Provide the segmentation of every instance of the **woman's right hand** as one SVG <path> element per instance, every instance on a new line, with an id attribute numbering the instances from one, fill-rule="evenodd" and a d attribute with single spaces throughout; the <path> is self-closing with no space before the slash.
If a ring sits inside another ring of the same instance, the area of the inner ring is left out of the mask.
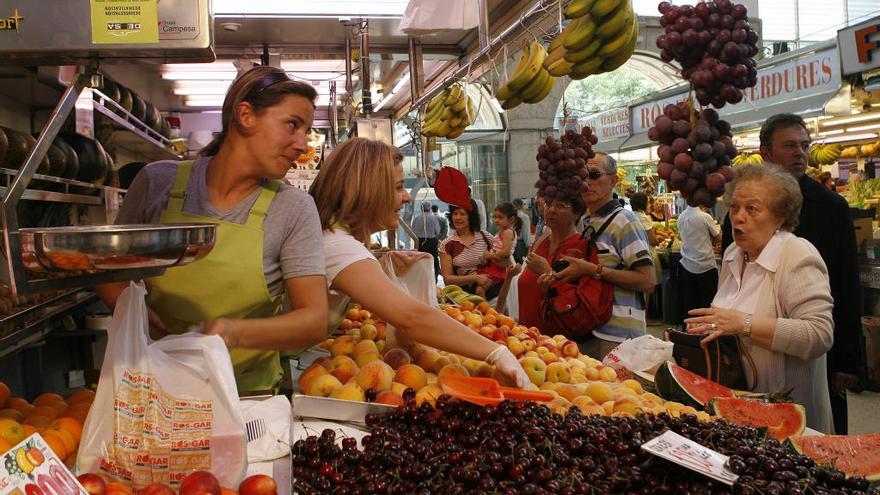
<path id="1" fill-rule="evenodd" d="M 492 285 L 492 281 L 490 277 L 486 275 L 482 274 L 474 274 L 471 280 L 479 286 L 486 288 L 490 287 Z"/>
<path id="2" fill-rule="evenodd" d="M 526 264 L 530 270 L 538 274 L 543 274 L 551 272 L 551 266 L 547 259 L 531 251 L 526 258 Z"/>
<path id="3" fill-rule="evenodd" d="M 500 345 L 488 355 L 485 360 L 489 364 L 495 366 L 498 371 L 512 382 L 519 388 L 535 388 L 534 386 L 517 359 L 506 346 Z"/>

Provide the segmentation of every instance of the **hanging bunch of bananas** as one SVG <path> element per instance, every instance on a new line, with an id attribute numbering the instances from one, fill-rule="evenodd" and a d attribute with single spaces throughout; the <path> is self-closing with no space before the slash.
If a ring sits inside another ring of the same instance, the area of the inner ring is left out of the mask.
<path id="1" fill-rule="evenodd" d="M 524 49 L 521 57 L 511 76 L 496 92 L 495 96 L 505 110 L 511 109 L 522 103 L 537 103 L 543 100 L 553 89 L 556 78 L 549 73 L 543 66 L 547 53 L 546 49 L 537 41 L 531 41 Z"/>
<path id="2" fill-rule="evenodd" d="M 476 109 L 472 99 L 460 84 L 455 84 L 430 100 L 427 106 L 425 119 L 421 127 L 421 134 L 427 137 L 444 137 L 448 139 L 453 139 L 461 136 L 465 129 L 474 122 Z"/>
<path id="3" fill-rule="evenodd" d="M 748 164 L 754 164 L 759 165 L 763 164 L 763 159 L 760 154 L 756 153 L 740 153 L 732 159 L 732 163 L 734 166 Z"/>
<path id="4" fill-rule="evenodd" d="M 809 153 L 809 165 L 813 166 L 830 165 L 836 162 L 840 157 L 843 147 L 839 144 L 815 144 L 811 146 Z"/>
<path id="5" fill-rule="evenodd" d="M 613 71 L 625 63 L 634 54 L 638 33 L 638 21 L 633 9 L 631 0 L 574 0 L 564 8 L 564 15 L 571 20 L 567 26 L 552 42 L 544 66 L 551 75 L 559 77 L 565 75 L 577 80 L 583 79 L 591 75 Z"/>

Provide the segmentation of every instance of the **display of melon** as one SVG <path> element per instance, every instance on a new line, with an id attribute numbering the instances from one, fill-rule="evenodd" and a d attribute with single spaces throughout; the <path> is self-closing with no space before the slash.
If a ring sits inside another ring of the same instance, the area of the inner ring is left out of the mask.
<path id="1" fill-rule="evenodd" d="M 106 153 L 100 143 L 92 139 L 76 134 L 67 134 L 63 137 L 75 151 L 79 159 L 79 166 L 76 179 L 85 182 L 98 184 L 102 184 L 107 174 L 108 163 Z"/>
<path id="2" fill-rule="evenodd" d="M 803 405 L 792 403 L 773 403 L 760 400 L 741 398 L 724 397 L 711 399 L 707 408 L 709 412 L 736 424 L 766 428 L 768 434 L 779 440 L 784 440 L 793 436 L 802 434 L 806 426 L 806 413 Z"/>
<path id="3" fill-rule="evenodd" d="M 789 439 L 790 444 L 799 452 L 809 456 L 821 465 L 832 465 L 844 472 L 848 476 L 862 476 L 871 481 L 880 481 L 880 433 L 859 435 L 832 435 L 796 436 Z"/>
<path id="4" fill-rule="evenodd" d="M 118 103 L 120 102 L 120 92 L 119 85 L 114 81 L 108 77 L 104 77 L 104 86 L 98 90 L 115 102 Z M 107 105 L 107 107 L 113 109 L 115 112 L 115 107 L 110 106 L 112 105 Z"/>
<path id="5" fill-rule="evenodd" d="M 47 157 L 49 161 L 48 175 L 59 177 L 62 175 L 67 168 L 67 161 L 68 157 L 66 152 L 54 141 L 50 146 L 50 147 L 47 153 Z"/>
<path id="6" fill-rule="evenodd" d="M 660 396 L 667 400 L 677 401 L 695 407 L 705 407 L 711 399 L 718 397 L 735 397 L 733 390 L 685 369 L 670 361 L 660 366 L 655 376 L 655 384 Z"/>
<path id="7" fill-rule="evenodd" d="M 120 84 L 118 87 L 120 95 L 119 103 L 126 111 L 130 113 L 132 112 L 133 104 L 132 92 L 126 87 Z"/>
<path id="8" fill-rule="evenodd" d="M 146 103 L 138 94 L 133 91 L 129 90 L 131 92 L 132 104 L 132 108 L 131 112 L 134 117 L 139 120 L 143 122 L 145 118 L 147 109 Z"/>
<path id="9" fill-rule="evenodd" d="M 78 173 L 79 167 L 79 161 L 78 156 L 73 149 L 62 137 L 58 136 L 55 139 L 53 144 L 64 153 L 66 157 L 65 162 L 65 169 L 58 174 L 61 178 L 75 179 Z"/>
<path id="10" fill-rule="evenodd" d="M 0 126 L 0 166 L 2 166 L 5 162 L 6 155 L 8 150 L 9 143 L 6 134 L 5 130 Z"/>
<path id="11" fill-rule="evenodd" d="M 5 159 L 2 165 L 7 168 L 18 170 L 25 162 L 29 153 L 36 146 L 36 140 L 28 134 L 6 127 L 1 127 L 8 141 L 8 149 L 6 153 Z M 35 173 L 48 174 L 49 166 L 49 161 L 48 157 L 44 157 L 37 169 Z"/>

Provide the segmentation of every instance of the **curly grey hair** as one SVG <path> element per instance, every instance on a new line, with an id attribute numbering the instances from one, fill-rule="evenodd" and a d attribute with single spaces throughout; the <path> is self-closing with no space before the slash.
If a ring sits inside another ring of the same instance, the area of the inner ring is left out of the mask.
<path id="1" fill-rule="evenodd" d="M 798 182 L 788 173 L 775 164 L 765 162 L 763 165 L 749 164 L 736 167 L 736 174 L 734 180 L 727 185 L 724 197 L 724 203 L 729 206 L 733 195 L 736 189 L 740 184 L 754 182 L 768 185 L 775 190 L 771 191 L 767 196 L 770 200 L 770 209 L 777 218 L 782 220 L 781 230 L 792 232 L 799 223 L 799 216 L 803 201 L 802 195 Z"/>

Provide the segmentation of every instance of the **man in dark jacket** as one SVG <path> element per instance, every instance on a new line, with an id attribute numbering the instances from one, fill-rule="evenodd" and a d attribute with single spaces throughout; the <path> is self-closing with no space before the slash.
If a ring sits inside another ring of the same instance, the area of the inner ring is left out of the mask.
<path id="1" fill-rule="evenodd" d="M 760 153 L 765 161 L 779 165 L 798 180 L 803 197 L 803 204 L 795 234 L 811 242 L 818 250 L 827 266 L 833 300 L 834 343 L 827 356 L 827 367 L 835 433 L 847 435 L 847 414 L 846 389 L 859 387 L 865 376 L 865 353 L 861 322 L 862 310 L 862 297 L 858 269 L 858 262 L 853 223 L 847 202 L 839 195 L 828 190 L 805 174 L 811 141 L 808 130 L 802 118 L 792 114 L 776 114 L 765 121 L 760 133 Z M 725 250 L 733 241 L 729 215 L 724 221 L 722 245 Z"/>

